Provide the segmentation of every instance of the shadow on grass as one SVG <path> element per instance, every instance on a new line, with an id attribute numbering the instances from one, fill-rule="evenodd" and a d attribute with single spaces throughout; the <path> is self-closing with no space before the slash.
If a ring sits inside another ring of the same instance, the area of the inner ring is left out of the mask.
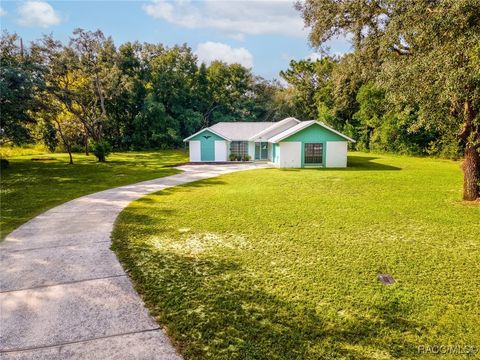
<path id="1" fill-rule="evenodd" d="M 378 157 L 369 157 L 363 156 L 349 155 L 348 157 L 347 168 L 330 168 L 316 167 L 308 168 L 308 167 L 300 169 L 298 168 L 278 168 L 282 171 L 291 172 L 306 171 L 304 170 L 313 171 L 321 171 L 336 170 L 348 172 L 349 171 L 390 171 L 403 170 L 399 167 L 393 166 L 380 163 L 373 161 L 379 159 Z"/>
<path id="2" fill-rule="evenodd" d="M 128 207 L 122 211 L 116 221 L 116 226 L 120 227 L 125 226 L 134 226 L 143 235 L 158 235 L 159 232 L 165 233 L 168 230 L 159 230 L 162 229 L 167 229 L 169 224 L 168 221 L 170 216 L 177 211 L 167 209 L 159 210 L 157 206 L 158 197 L 164 197 L 179 192 L 191 192 L 198 188 L 223 185 L 226 183 L 216 178 L 211 178 L 163 189 L 157 192 L 140 198 L 134 201 L 138 205 L 132 208 Z M 150 209 L 155 214 L 149 215 Z M 138 211 L 139 207 L 143 210 Z"/>
<path id="3" fill-rule="evenodd" d="M 220 178 L 209 178 L 188 183 L 174 186 L 169 188 L 166 188 L 154 194 L 156 196 L 164 196 L 169 195 L 173 193 L 180 192 L 190 192 L 198 188 L 208 187 L 213 186 L 226 185 L 225 181 L 218 179 Z M 136 201 L 143 201 L 143 198 Z M 145 201 L 151 201 L 151 199 Z"/>
<path id="4" fill-rule="evenodd" d="M 375 157 L 359 156 L 352 155 L 348 156 L 348 160 L 347 167 L 344 171 L 367 171 L 372 170 L 376 171 L 381 170 L 401 170 L 401 168 L 389 165 L 379 163 L 373 161 L 380 158 Z"/>
<path id="5" fill-rule="evenodd" d="M 147 306 L 160 323 L 165 325 L 182 353 L 188 358 L 195 359 L 328 359 L 333 358 L 352 359 L 369 358 L 373 352 L 380 352 L 394 358 L 400 357 L 411 358 L 416 356 L 416 346 L 408 341 L 403 334 L 416 331 L 418 325 L 404 319 L 410 310 L 408 302 L 400 301 L 393 296 L 384 296 L 382 305 L 371 309 L 366 314 L 351 316 L 347 320 L 318 312 L 306 302 L 282 299 L 262 290 L 261 284 L 236 262 L 222 259 L 216 256 L 197 255 L 192 256 L 149 244 L 141 240 L 123 239 L 119 233 L 114 239 L 112 246 L 132 278 L 137 290 L 142 294 Z"/>

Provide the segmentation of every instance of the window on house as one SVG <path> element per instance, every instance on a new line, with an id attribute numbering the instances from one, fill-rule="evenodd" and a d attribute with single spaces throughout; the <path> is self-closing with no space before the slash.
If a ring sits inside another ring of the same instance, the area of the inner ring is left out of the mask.
<path id="1" fill-rule="evenodd" d="M 323 144 L 321 143 L 306 143 L 305 146 L 305 155 L 304 163 L 307 164 L 322 164 L 323 162 Z"/>
<path id="2" fill-rule="evenodd" d="M 248 155 L 248 142 L 246 141 L 232 141 L 230 145 L 230 153 L 234 155 L 244 157 L 242 156 Z"/>

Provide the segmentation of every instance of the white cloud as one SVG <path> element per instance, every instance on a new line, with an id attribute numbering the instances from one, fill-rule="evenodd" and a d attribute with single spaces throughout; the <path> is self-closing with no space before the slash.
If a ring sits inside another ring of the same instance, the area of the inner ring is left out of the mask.
<path id="1" fill-rule="evenodd" d="M 3 16 L 4 16 L 8 13 L 1 7 L 0 8 L 0 17 Z"/>
<path id="2" fill-rule="evenodd" d="M 53 8 L 50 4 L 44 1 L 28 1 L 21 4 L 18 8 L 19 17 L 18 22 L 21 26 L 44 27 L 45 28 L 60 23 L 61 19 L 57 12 Z"/>
<path id="3" fill-rule="evenodd" d="M 244 34 L 250 35 L 279 34 L 293 36 L 305 36 L 306 34 L 301 16 L 293 7 L 294 1 L 288 0 L 264 1 L 260 0 L 248 1 L 229 1 L 207 0 L 200 2 L 188 0 L 151 0 L 150 4 L 143 5 L 144 11 L 153 18 L 165 20 L 170 23 L 188 28 L 211 28 L 219 30 L 231 37 L 242 39 Z"/>
<path id="4" fill-rule="evenodd" d="M 209 65 L 212 61 L 216 60 L 220 60 L 228 64 L 239 63 L 245 67 L 249 68 L 253 67 L 253 57 L 251 53 L 246 49 L 242 47 L 240 48 L 233 48 L 227 44 L 216 42 L 207 42 L 199 44 L 195 52 L 198 58 L 199 62 L 203 62 Z"/>

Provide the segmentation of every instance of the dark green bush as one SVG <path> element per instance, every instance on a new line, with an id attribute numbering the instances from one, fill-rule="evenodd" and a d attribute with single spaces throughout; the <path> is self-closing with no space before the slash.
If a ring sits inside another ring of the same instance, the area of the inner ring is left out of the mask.
<path id="1" fill-rule="evenodd" d="M 2 159 L 4 158 L 0 159 L 0 169 L 5 169 L 9 167 L 9 161 L 6 159 Z"/>
<path id="2" fill-rule="evenodd" d="M 112 149 L 111 145 L 108 141 L 102 140 L 101 141 L 95 142 L 92 145 L 92 151 L 97 158 L 99 162 L 104 162 L 106 161 L 106 157 L 110 154 Z"/>

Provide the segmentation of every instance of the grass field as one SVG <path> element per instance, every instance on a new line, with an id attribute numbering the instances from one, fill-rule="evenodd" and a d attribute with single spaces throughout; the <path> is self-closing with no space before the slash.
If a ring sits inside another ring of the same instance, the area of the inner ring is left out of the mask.
<path id="1" fill-rule="evenodd" d="M 10 166 L 1 172 L 1 208 L 0 239 L 29 219 L 50 208 L 80 196 L 109 188 L 174 174 L 180 171 L 163 166 L 179 163 L 188 159 L 184 152 L 177 151 L 116 153 L 109 156 L 106 163 L 98 163 L 93 155 L 87 156 L 79 154 L 74 155 L 74 165 L 68 165 L 68 154 L 39 154 L 39 150 L 23 149 L 19 153 L 28 155 L 17 156 L 15 152 L 9 151 Z M 55 160 L 32 160 L 32 158 L 52 158 Z"/>
<path id="2" fill-rule="evenodd" d="M 235 173 L 179 187 L 148 196 L 133 203 L 121 213 L 116 225 L 113 246 L 154 316 L 165 326 L 181 351 L 189 359 L 396 359 L 427 358 L 458 359 L 479 356 L 420 354 L 418 346 L 468 346 L 480 347 L 480 206 L 461 202 L 462 178 L 458 162 L 393 156 L 354 153 L 349 158 L 349 168 L 340 170 L 291 170 L 269 169 Z M 377 278 L 379 273 L 391 274 L 396 281 L 394 285 L 382 285 Z"/>

